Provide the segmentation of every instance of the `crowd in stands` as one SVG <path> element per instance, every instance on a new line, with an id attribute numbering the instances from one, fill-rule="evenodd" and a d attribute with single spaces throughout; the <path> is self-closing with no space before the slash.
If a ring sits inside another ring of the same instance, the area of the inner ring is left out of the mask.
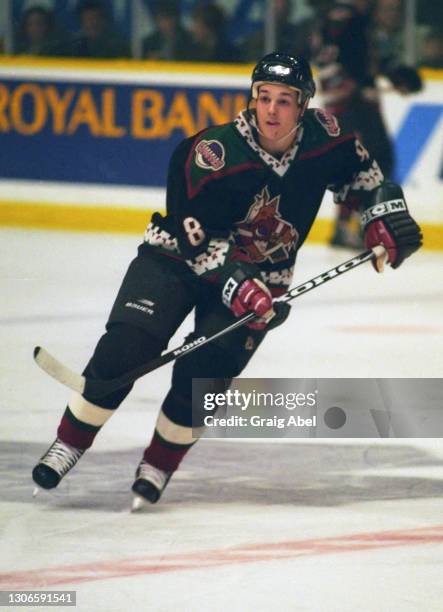
<path id="1" fill-rule="evenodd" d="M 240 40 L 232 40 L 228 33 L 228 17 L 222 2 L 196 1 L 184 24 L 180 0 L 159 0 L 152 10 L 153 29 L 139 42 L 140 58 L 175 61 L 212 62 L 241 62 L 254 63 L 263 55 L 265 40 L 263 22 L 257 30 Z M 79 0 L 77 7 L 78 30 L 75 34 L 66 31 L 57 24 L 51 4 L 42 0 L 26 1 L 14 32 L 13 53 L 21 55 L 58 56 L 97 58 L 129 58 L 133 56 L 130 42 L 117 28 L 108 9 L 108 5 L 101 0 Z M 369 15 L 371 40 L 379 68 L 382 72 L 394 61 L 402 64 L 405 53 L 404 38 L 405 0 L 346 0 L 357 5 Z M 292 19 L 293 9 L 298 0 L 274 0 L 277 50 L 303 55 L 314 60 L 319 43 L 323 18 L 335 0 L 306 0 L 312 15 L 294 23 Z M 417 65 L 443 69 L 443 18 L 439 3 L 434 4 L 434 15 L 430 14 L 420 4 L 429 5 L 425 0 L 419 0 L 419 19 L 416 32 Z"/>
<path id="2" fill-rule="evenodd" d="M 21 55 L 60 56 L 94 58 L 130 58 L 131 54 L 129 43 L 114 27 L 105 5 L 95 0 L 79 2 L 77 10 L 80 29 L 75 34 L 71 35 L 61 29 L 55 21 L 54 13 L 46 3 L 32 2 L 24 11 L 15 33 L 13 53 Z"/>

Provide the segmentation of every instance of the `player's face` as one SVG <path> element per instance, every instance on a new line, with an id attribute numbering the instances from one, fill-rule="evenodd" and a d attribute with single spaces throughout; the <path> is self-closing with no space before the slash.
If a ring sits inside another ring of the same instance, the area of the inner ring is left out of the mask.
<path id="1" fill-rule="evenodd" d="M 298 122 L 302 110 L 298 102 L 298 93 L 294 90 L 284 85 L 272 84 L 266 83 L 260 86 L 256 103 L 256 111 L 261 143 L 264 148 L 270 151 L 284 151 L 289 147 L 294 138 L 294 129 Z"/>

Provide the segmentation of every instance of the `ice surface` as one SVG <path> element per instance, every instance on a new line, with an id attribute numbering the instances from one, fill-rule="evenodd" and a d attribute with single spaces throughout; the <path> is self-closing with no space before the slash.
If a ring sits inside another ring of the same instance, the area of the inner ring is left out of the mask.
<path id="1" fill-rule="evenodd" d="M 192 449 L 158 505 L 148 512 L 130 514 L 130 488 L 139 458 L 150 437 L 161 400 L 169 387 L 170 365 L 138 382 L 129 398 L 106 425 L 95 444 L 55 492 L 32 497 L 31 467 L 52 441 L 69 392 L 41 372 L 32 361 L 32 347 L 41 344 L 77 371 L 82 369 L 103 330 L 105 319 L 130 259 L 136 254 L 137 237 L 131 236 L 4 230 L 0 232 L 0 293 L 1 297 L 0 450 L 0 589 L 76 589 L 78 612 L 161 611 L 267 611 L 271 609 L 332 612 L 396 610 L 409 611 L 441 610 L 443 591 L 441 575 L 443 544 L 443 445 L 439 439 L 259 441 L 203 440 Z M 248 377 L 328 378 L 341 377 L 441 377 L 443 369 L 443 255 L 424 251 L 411 258 L 397 271 L 388 270 L 381 277 L 366 265 L 296 300 L 289 322 L 272 333 L 245 372 Z M 348 251 L 306 246 L 298 259 L 296 282 L 300 283 L 350 257 Z M 188 320 L 169 346 L 179 345 L 192 324 Z"/>

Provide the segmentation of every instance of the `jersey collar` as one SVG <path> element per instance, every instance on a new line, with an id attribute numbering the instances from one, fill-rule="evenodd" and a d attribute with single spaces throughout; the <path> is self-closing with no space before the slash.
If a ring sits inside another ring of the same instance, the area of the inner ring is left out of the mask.
<path id="1" fill-rule="evenodd" d="M 280 159 L 278 159 L 263 149 L 257 141 L 255 135 L 257 128 L 255 114 L 247 111 L 243 109 L 238 115 L 234 121 L 234 125 L 239 132 L 253 151 L 257 153 L 264 163 L 279 176 L 283 177 L 289 168 L 298 151 L 304 133 L 303 125 L 300 126 L 293 144 Z"/>

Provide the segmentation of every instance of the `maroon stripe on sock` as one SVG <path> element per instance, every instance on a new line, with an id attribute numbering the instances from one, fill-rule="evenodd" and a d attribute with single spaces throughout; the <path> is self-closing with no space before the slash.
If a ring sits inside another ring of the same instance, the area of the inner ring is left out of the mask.
<path id="1" fill-rule="evenodd" d="M 92 444 L 98 431 L 89 431 L 81 429 L 68 419 L 66 415 L 64 415 L 57 430 L 57 437 L 61 439 L 64 442 L 79 449 L 88 449 Z"/>
<path id="2" fill-rule="evenodd" d="M 155 467 L 166 472 L 173 472 L 177 469 L 181 461 L 186 454 L 190 447 L 189 445 L 183 447 L 179 449 L 172 449 L 164 446 L 155 434 L 150 444 L 146 449 L 143 456 L 144 460 Z"/>

